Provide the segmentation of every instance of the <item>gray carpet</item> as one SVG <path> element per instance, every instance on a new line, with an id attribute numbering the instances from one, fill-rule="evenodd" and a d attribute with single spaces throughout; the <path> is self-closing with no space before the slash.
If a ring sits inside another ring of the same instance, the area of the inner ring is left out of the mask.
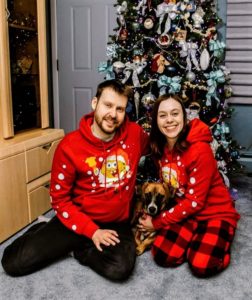
<path id="1" fill-rule="evenodd" d="M 232 260 L 230 265 L 226 271 L 213 278 L 207 279 L 199 279 L 192 276 L 186 263 L 175 269 L 168 269 L 157 267 L 152 260 L 149 251 L 138 258 L 134 273 L 127 282 L 121 283 L 113 283 L 99 276 L 87 267 L 82 266 L 74 259 L 70 256 L 34 274 L 19 278 L 13 278 L 6 275 L 0 266 L 0 299 L 9 299 L 13 300 L 30 299 L 48 299 L 52 300 L 57 299 L 80 299 L 99 300 L 103 299 L 116 300 L 130 299 L 134 300 L 147 299 L 154 300 L 158 299 L 195 300 L 200 299 L 209 300 L 252 299 L 252 177 L 241 176 L 232 180 L 234 188 L 238 189 L 238 198 L 236 202 L 236 206 L 242 217 L 239 223 L 239 227 L 232 248 Z M 0 257 L 2 257 L 3 250 L 15 237 L 0 245 Z"/>

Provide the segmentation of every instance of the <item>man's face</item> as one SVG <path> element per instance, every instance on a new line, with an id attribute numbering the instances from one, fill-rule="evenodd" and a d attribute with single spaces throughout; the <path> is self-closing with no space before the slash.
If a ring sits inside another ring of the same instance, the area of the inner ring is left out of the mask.
<path id="1" fill-rule="evenodd" d="M 116 130 L 124 121 L 127 103 L 128 100 L 126 96 L 118 94 L 110 88 L 105 88 L 100 96 L 99 101 L 96 97 L 92 99 L 92 107 L 94 111 L 94 121 L 93 126 L 95 133 L 102 137 L 106 138 L 113 134 Z"/>

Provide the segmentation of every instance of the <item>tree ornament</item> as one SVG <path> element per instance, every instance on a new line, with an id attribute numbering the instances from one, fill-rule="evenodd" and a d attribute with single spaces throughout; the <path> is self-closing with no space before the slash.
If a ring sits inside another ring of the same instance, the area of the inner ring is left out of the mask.
<path id="1" fill-rule="evenodd" d="M 135 91 L 134 96 L 134 100 L 136 113 L 136 117 L 138 120 L 139 114 L 139 109 L 140 99 L 140 95 L 138 91 Z"/>
<path id="2" fill-rule="evenodd" d="M 132 30 L 136 32 L 136 31 L 140 29 L 140 23 L 135 21 L 136 22 L 132 22 L 131 24 L 131 28 L 134 29 Z"/>
<path id="3" fill-rule="evenodd" d="M 125 64 L 120 61 L 115 61 L 113 64 L 113 71 L 117 74 L 118 74 L 122 73 L 124 68 L 125 68 Z"/>
<path id="4" fill-rule="evenodd" d="M 141 102 L 147 111 L 151 111 L 152 108 L 155 102 L 156 98 L 151 92 L 149 92 L 143 96 L 141 100 Z"/>
<path id="5" fill-rule="evenodd" d="M 200 104 L 197 102 L 193 101 L 186 110 L 187 115 L 187 119 L 190 121 L 196 118 L 199 118 L 199 114 L 201 109 Z"/>
<path id="6" fill-rule="evenodd" d="M 171 37 L 167 34 L 163 34 L 159 36 L 158 41 L 159 45 L 163 47 L 163 48 L 167 48 L 171 43 L 172 42 Z"/>
<path id="7" fill-rule="evenodd" d="M 203 71 L 207 70 L 207 69 L 209 66 L 210 60 L 210 56 L 208 51 L 205 47 L 200 56 L 200 66 Z"/>
<path id="8" fill-rule="evenodd" d="M 204 22 L 203 18 L 205 14 L 204 10 L 199 6 L 196 10 L 194 14 L 192 14 L 192 19 L 194 23 L 194 28 L 201 29 L 202 25 Z"/>
<path id="9" fill-rule="evenodd" d="M 193 82 L 195 80 L 196 76 L 194 72 L 190 71 L 189 70 L 186 74 L 186 77 L 189 82 Z"/>
<path id="10" fill-rule="evenodd" d="M 151 68 L 152 72 L 162 74 L 164 71 L 166 66 L 170 65 L 170 62 L 164 57 L 162 53 L 158 53 L 154 55 L 151 64 Z"/>
<path id="11" fill-rule="evenodd" d="M 154 17 L 150 16 L 149 16 L 144 20 L 143 24 L 145 29 L 149 30 L 152 29 L 155 23 Z"/>
<path id="12" fill-rule="evenodd" d="M 121 28 L 121 31 L 120 29 L 118 39 L 121 41 L 125 41 L 127 39 L 128 35 L 128 30 L 125 28 Z"/>

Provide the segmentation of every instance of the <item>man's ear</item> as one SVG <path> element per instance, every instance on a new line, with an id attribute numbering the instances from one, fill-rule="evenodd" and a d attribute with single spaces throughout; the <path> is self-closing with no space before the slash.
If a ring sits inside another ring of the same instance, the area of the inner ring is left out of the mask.
<path id="1" fill-rule="evenodd" d="M 91 102 L 91 106 L 93 110 L 95 110 L 97 105 L 98 101 L 97 97 L 94 97 Z"/>

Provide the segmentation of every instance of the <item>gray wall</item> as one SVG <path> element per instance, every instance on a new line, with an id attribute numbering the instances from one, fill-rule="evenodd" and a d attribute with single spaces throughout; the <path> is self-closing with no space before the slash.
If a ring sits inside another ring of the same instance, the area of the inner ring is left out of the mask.
<path id="1" fill-rule="evenodd" d="M 220 28 L 220 33 L 227 45 L 226 60 L 226 65 L 231 72 L 231 83 L 234 94 L 230 101 L 230 107 L 235 109 L 229 122 L 232 138 L 243 148 L 240 152 L 241 156 L 240 163 L 244 165 L 247 173 L 252 173 L 252 122 L 250 121 L 252 118 L 252 39 L 252 29 L 251 25 L 252 13 L 252 0 L 243 2 L 236 0 L 218 0 L 218 12 L 225 25 Z"/>

